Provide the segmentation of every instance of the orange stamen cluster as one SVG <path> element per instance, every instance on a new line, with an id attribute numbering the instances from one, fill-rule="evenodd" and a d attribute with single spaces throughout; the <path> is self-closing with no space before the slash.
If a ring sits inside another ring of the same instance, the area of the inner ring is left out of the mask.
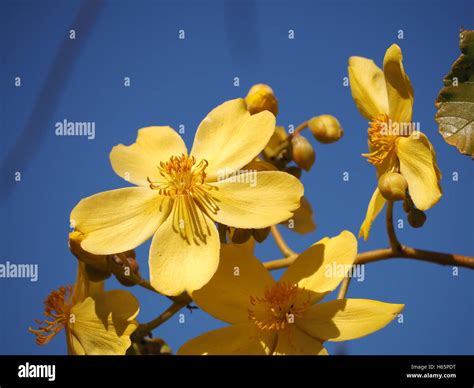
<path id="1" fill-rule="evenodd" d="M 194 156 L 189 157 L 183 154 L 180 156 L 172 156 L 168 162 L 160 162 L 159 171 L 161 176 L 165 179 L 165 183 L 154 183 L 148 178 L 151 189 L 158 190 L 160 194 L 172 197 L 185 194 L 191 194 L 196 186 L 201 185 L 205 182 L 206 176 L 205 170 L 209 163 L 205 160 L 201 160 L 196 166 L 196 160 Z"/>
<path id="2" fill-rule="evenodd" d="M 294 323 L 294 319 L 302 316 L 303 312 L 310 306 L 309 296 L 305 296 L 304 290 L 295 285 L 291 285 L 283 282 L 278 282 L 271 287 L 265 290 L 263 297 L 250 297 L 250 303 L 252 307 L 248 309 L 248 316 L 261 330 L 278 331 L 284 330 L 290 324 Z"/>
<path id="3" fill-rule="evenodd" d="M 158 190 L 159 194 L 169 197 L 175 201 L 173 208 L 173 230 L 189 243 L 193 243 L 199 245 L 206 242 L 207 238 L 211 232 L 212 225 L 210 225 L 210 221 L 205 215 L 211 217 L 219 211 L 219 207 L 210 194 L 213 187 L 205 183 L 206 177 L 206 169 L 209 163 L 204 159 L 197 163 L 195 157 L 182 154 L 179 156 L 173 156 L 166 162 L 160 162 L 159 171 L 164 180 L 159 182 L 153 182 L 148 178 L 151 189 Z"/>
<path id="4" fill-rule="evenodd" d="M 31 328 L 28 330 L 36 335 L 36 343 L 39 345 L 45 345 L 60 331 L 67 325 L 69 319 L 70 311 L 72 304 L 72 287 L 71 285 L 64 287 L 60 287 L 58 290 L 52 291 L 44 302 L 45 308 L 44 312 L 45 320 L 34 320 L 39 326 L 39 328 L 35 330 Z"/>
<path id="5" fill-rule="evenodd" d="M 389 133 L 388 126 L 389 119 L 386 114 L 382 114 L 369 123 L 370 127 L 368 128 L 369 148 L 374 151 L 362 155 L 367 158 L 370 163 L 376 166 L 380 165 L 394 149 L 397 136 Z"/>

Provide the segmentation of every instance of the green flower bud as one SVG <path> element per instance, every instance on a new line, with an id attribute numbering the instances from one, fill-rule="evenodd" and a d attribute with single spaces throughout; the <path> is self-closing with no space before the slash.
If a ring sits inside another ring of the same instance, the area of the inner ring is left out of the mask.
<path id="1" fill-rule="evenodd" d="M 408 212 L 407 218 L 410 225 L 414 228 L 418 228 L 423 226 L 426 220 L 426 214 L 422 211 L 418 209 L 413 209 Z"/>
<path id="2" fill-rule="evenodd" d="M 294 135 L 291 140 L 292 150 L 292 158 L 295 163 L 301 168 L 308 172 L 314 163 L 315 159 L 315 153 L 313 148 L 309 141 L 305 137 L 298 134 Z"/>
<path id="3" fill-rule="evenodd" d="M 406 198 L 406 193 L 408 186 L 406 179 L 400 174 L 396 173 L 389 172 L 382 175 L 379 179 L 378 184 L 378 188 L 380 192 L 384 198 L 390 201 L 394 201 L 403 200 Z"/>
<path id="4" fill-rule="evenodd" d="M 332 143 L 337 141 L 343 136 L 344 132 L 338 120 L 334 116 L 328 115 L 321 115 L 316 117 L 311 118 L 308 122 L 308 127 L 311 131 L 314 137 L 320 142 L 324 144 Z"/>

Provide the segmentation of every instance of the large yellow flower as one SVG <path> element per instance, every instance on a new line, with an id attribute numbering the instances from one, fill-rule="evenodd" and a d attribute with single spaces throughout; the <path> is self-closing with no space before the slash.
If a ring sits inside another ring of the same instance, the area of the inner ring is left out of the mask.
<path id="1" fill-rule="evenodd" d="M 127 291 L 121 290 L 103 291 L 103 282 L 89 282 L 86 276 L 83 263 L 79 263 L 78 274 L 74 289 L 70 286 L 60 288 L 52 292 L 45 301 L 45 320 L 35 320 L 39 325 L 38 329 L 30 329 L 36 336 L 36 344 L 45 346 L 56 334 L 65 328 L 68 353 L 74 355 L 124 355 L 131 343 L 130 336 L 139 325 L 135 319 L 139 312 L 139 303 L 133 295 Z"/>
<path id="2" fill-rule="evenodd" d="M 397 172 L 403 175 L 407 182 L 410 195 L 417 208 L 421 210 L 427 210 L 437 203 L 442 194 L 439 182 L 441 174 L 437 166 L 435 153 L 434 149 L 426 136 L 418 131 L 413 131 L 412 112 L 414 97 L 412 85 L 404 69 L 402 62 L 402 53 L 400 47 L 394 43 L 387 51 L 384 58 L 383 71 L 371 60 L 363 57 L 350 57 L 349 62 L 349 73 L 352 95 L 361 114 L 371 122 L 368 130 L 369 140 L 369 153 L 365 155 L 370 163 L 376 166 L 378 177 L 387 172 Z M 359 236 L 364 235 L 364 240 L 368 238 L 372 223 L 385 204 L 385 200 L 377 188 L 370 201 L 365 219 L 361 227 Z"/>
<path id="3" fill-rule="evenodd" d="M 254 256 L 250 245 L 222 245 L 221 258 L 218 271 L 208 284 L 192 294 L 195 303 L 206 312 L 221 320 L 233 324 L 227 327 L 208 332 L 189 341 L 180 348 L 178 354 L 327 354 L 323 341 L 343 341 L 361 337 L 381 329 L 394 319 L 404 306 L 363 299 L 343 299 L 317 304 L 325 295 L 336 288 L 354 261 L 357 253 L 357 241 L 352 233 L 345 231 L 336 237 L 323 239 L 302 253 L 281 277 L 279 281 L 275 281 L 259 260 Z"/>
<path id="4" fill-rule="evenodd" d="M 94 254 L 109 254 L 131 250 L 153 236 L 149 257 L 150 276 L 151 284 L 160 292 L 167 295 L 175 295 L 200 288 L 210 280 L 218 266 L 220 242 L 215 222 L 238 228 L 263 228 L 287 220 L 300 205 L 300 198 L 303 194 L 303 187 L 299 180 L 284 172 L 245 172 L 239 170 L 258 155 L 268 142 L 275 129 L 275 117 L 268 110 L 251 116 L 243 99 L 230 100 L 211 111 L 198 127 L 193 147 L 189 155 L 181 137 L 169 126 L 140 128 L 136 142 L 129 146 L 119 145 L 113 148 L 110 157 L 112 167 L 118 175 L 139 186 L 100 193 L 84 199 L 72 210 L 71 219 L 77 229 L 86 235 L 81 247 Z"/>

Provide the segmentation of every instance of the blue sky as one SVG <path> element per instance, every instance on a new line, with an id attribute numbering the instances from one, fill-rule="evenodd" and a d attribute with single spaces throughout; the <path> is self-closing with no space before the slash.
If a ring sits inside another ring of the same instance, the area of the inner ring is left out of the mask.
<path id="1" fill-rule="evenodd" d="M 322 237 L 335 235 L 345 228 L 357 233 L 376 182 L 373 169 L 360 154 L 366 151 L 366 120 L 360 116 L 342 79 L 347 76 L 347 60 L 352 54 L 373 58 L 380 66 L 386 49 L 394 42 L 400 45 L 404 53 L 404 63 L 415 90 L 414 119 L 436 147 L 444 194 L 439 204 L 427 212 L 428 219 L 423 229 L 412 229 L 407 225 L 397 233 L 408 246 L 474 255 L 472 218 L 473 176 L 472 161 L 447 145 L 437 131 L 434 103 L 443 78 L 459 54 L 458 35 L 460 27 L 472 28 L 473 5 L 471 1 L 362 2 L 256 1 L 229 2 L 207 1 L 110 1 L 99 3 L 96 20 L 87 13 L 80 21 L 73 22 L 80 7 L 80 1 L 0 1 L 1 134 L 0 155 L 2 174 L 0 262 L 39 264 L 39 281 L 34 283 L 24 279 L 0 279 L 0 354 L 65 354 L 66 348 L 62 334 L 46 347 L 37 347 L 27 329 L 42 312 L 42 302 L 52 289 L 75 280 L 76 262 L 67 250 L 68 213 L 81 198 L 105 190 L 127 186 L 111 169 L 108 159 L 110 148 L 119 143 L 132 144 L 139 128 L 150 125 L 186 126 L 185 141 L 190 147 L 197 126 L 210 109 L 229 99 L 244 96 L 251 84 L 265 82 L 272 86 L 280 102 L 279 125 L 296 125 L 313 116 L 326 113 L 337 116 L 345 129 L 345 138 L 333 145 L 320 145 L 311 139 L 317 154 L 313 171 L 303 176 L 307 198 L 313 204 L 318 230 L 303 237 L 283 231 L 294 249 L 300 251 Z M 385 329 L 365 338 L 327 347 L 329 351 L 356 354 L 472 354 L 474 342 L 474 300 L 472 296 L 473 272 L 463 268 L 454 277 L 451 268 L 407 260 L 393 260 L 366 266 L 365 282 L 352 282 L 348 296 L 406 304 L 403 323 L 394 322 Z M 183 342 L 203 332 L 224 325 L 200 311 L 184 311 L 186 322 L 180 325 L 176 316 L 154 332 L 176 350 Z M 96 122 L 96 139 L 55 136 L 55 123 L 63 120 Z M 139 321 L 149 321 L 169 305 L 167 299 L 134 287 L 132 291 L 142 303 Z M 378 219 L 368 242 L 359 241 L 359 252 L 387 245 L 383 220 Z M 257 248 L 257 255 L 265 260 L 281 257 L 271 238 Z M 143 274 L 147 276 L 148 243 L 136 250 Z M 66 39 L 72 24 L 77 29 L 75 41 Z M 20 170 L 22 180 L 15 183 L 12 172 Z M 395 218 L 404 218 L 403 210 L 396 206 Z M 20 88 L 13 85 L 17 75 L 23 80 Z M 178 30 L 183 29 L 187 39 L 178 40 Z M 50 72 L 59 50 L 57 70 Z M 124 77 L 131 78 L 131 87 L 124 87 Z M 288 40 L 289 29 L 295 30 L 295 39 Z M 349 182 L 342 181 L 343 172 L 349 172 Z M 106 284 L 109 289 L 120 286 L 113 281 Z M 234 87 L 234 77 L 240 77 L 240 86 Z M 403 29 L 403 40 L 396 37 Z"/>

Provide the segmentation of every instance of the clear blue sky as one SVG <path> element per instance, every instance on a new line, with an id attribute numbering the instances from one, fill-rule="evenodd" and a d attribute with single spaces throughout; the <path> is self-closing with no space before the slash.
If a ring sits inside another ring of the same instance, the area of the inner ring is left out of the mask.
<path id="1" fill-rule="evenodd" d="M 37 347 L 27 329 L 41 313 L 44 299 L 52 289 L 75 280 L 76 262 L 67 250 L 68 212 L 81 198 L 104 190 L 127 186 L 111 169 L 107 155 L 113 145 L 133 142 L 138 128 L 150 125 L 186 125 L 185 142 L 191 146 L 196 126 L 208 111 L 225 100 L 244 96 L 252 83 L 270 83 L 280 100 L 279 124 L 296 124 L 314 115 L 329 113 L 339 118 L 346 132 L 342 141 L 332 145 L 315 144 L 317 156 L 313 171 L 303 177 L 307 196 L 314 207 L 318 230 L 302 238 L 284 231 L 295 250 L 301 250 L 322 237 L 347 228 L 356 234 L 376 183 L 373 169 L 360 154 L 366 151 L 366 121 L 358 114 L 348 88 L 343 86 L 349 55 L 373 57 L 380 66 L 386 48 L 397 42 L 404 52 L 404 63 L 415 90 L 415 118 L 435 146 L 443 176 L 444 197 L 429 213 L 424 229 L 412 230 L 408 225 L 397 233 L 404 243 L 424 248 L 473 255 L 473 162 L 446 144 L 436 130 L 434 101 L 441 86 L 441 80 L 459 54 L 458 33 L 461 26 L 472 29 L 473 1 L 392 2 L 362 1 L 300 2 L 295 0 L 242 2 L 200 1 L 186 2 L 140 1 L 109 1 L 103 6 L 87 37 L 84 30 L 76 30 L 76 40 L 68 42 L 81 48 L 70 69 L 50 78 L 61 84 L 45 84 L 46 76 L 79 8 L 79 1 L 0 1 L 1 134 L 0 161 L 13 149 L 44 87 L 43 104 L 50 104 L 24 139 L 25 146 L 10 157 L 9 168 L 21 165 L 22 181 L 14 183 L 10 170 L 2 177 L 0 262 L 39 263 L 39 280 L 0 279 L 0 354 L 65 354 L 64 336 L 58 336 L 48 347 Z M 353 354 L 472 354 L 474 342 L 473 272 L 462 268 L 455 278 L 450 268 L 411 261 L 394 260 L 367 266 L 364 283 L 352 282 L 348 297 L 359 297 L 406 304 L 403 324 L 392 323 L 388 328 L 363 339 L 328 346 L 331 353 L 344 351 Z M 183 342 L 207 330 L 223 325 L 199 311 L 185 312 L 186 324 L 179 324 L 176 316 L 156 331 L 175 351 Z M 64 120 L 96 122 L 96 140 L 54 136 L 55 122 Z M 131 291 L 143 302 L 139 321 L 149 321 L 169 305 L 165 298 L 135 288 Z M 377 221 L 369 242 L 359 241 L 360 252 L 387 245 L 382 218 Z M 256 251 L 265 260 L 281 257 L 270 239 Z M 143 276 L 147 276 L 148 243 L 137 250 Z M 14 88 L 15 76 L 22 76 L 22 87 Z M 123 87 L 123 77 L 131 77 L 131 87 Z M 185 30 L 186 40 L 177 40 L 179 29 Z M 295 40 L 287 40 L 288 29 L 295 30 Z M 233 87 L 233 77 L 240 76 L 240 87 Z M 341 179 L 345 170 L 351 175 L 348 183 Z M 397 30 L 404 30 L 404 40 L 397 39 Z M 452 172 L 459 172 L 459 181 L 452 181 Z M 397 207 L 396 218 L 405 216 L 402 210 Z M 108 282 L 107 288 L 119 287 L 115 282 Z M 62 58 L 62 67 L 68 66 L 68 58 Z"/>

